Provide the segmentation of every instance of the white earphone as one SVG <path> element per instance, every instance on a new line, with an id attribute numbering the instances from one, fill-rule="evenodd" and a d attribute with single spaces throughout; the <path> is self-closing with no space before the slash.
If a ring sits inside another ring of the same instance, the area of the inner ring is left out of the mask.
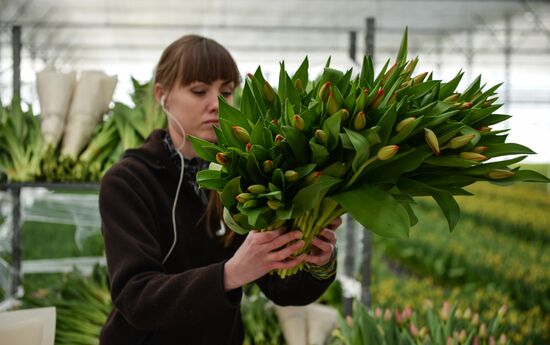
<path id="1" fill-rule="evenodd" d="M 166 262 L 169 257 L 174 249 L 177 241 L 177 231 L 175 213 L 176 215 L 176 208 L 181 186 L 183 180 L 184 174 L 185 163 L 184 158 L 180 150 L 185 146 L 186 140 L 186 135 L 185 131 L 183 127 L 174 115 L 167 110 L 165 105 L 166 97 L 167 96 L 163 95 L 160 100 L 161 107 L 165 113 L 170 119 L 174 121 L 179 128 L 181 132 L 182 138 L 182 144 L 175 149 L 181 161 L 181 167 L 180 176 L 172 209 L 172 215 L 173 233 L 174 237 L 173 242 L 167 254 L 163 259 L 162 264 Z"/>

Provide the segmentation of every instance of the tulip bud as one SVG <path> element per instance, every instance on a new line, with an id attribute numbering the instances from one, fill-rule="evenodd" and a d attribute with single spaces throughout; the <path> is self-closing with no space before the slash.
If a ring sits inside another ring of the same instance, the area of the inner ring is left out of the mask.
<path id="1" fill-rule="evenodd" d="M 256 199 L 246 201 L 243 205 L 243 208 L 253 208 L 257 206 L 258 204 L 258 200 Z"/>
<path id="2" fill-rule="evenodd" d="M 419 336 L 419 332 L 418 329 L 415 324 L 411 324 L 409 328 L 410 330 L 411 335 L 416 338 L 417 337 Z"/>
<path id="3" fill-rule="evenodd" d="M 373 109 L 377 109 L 383 101 L 385 92 L 384 89 L 380 89 L 377 93 L 371 105 L 372 110 Z"/>
<path id="4" fill-rule="evenodd" d="M 276 200 L 268 200 L 267 203 L 268 207 L 272 209 L 272 210 L 276 210 L 282 206 L 282 203 L 280 201 Z"/>
<path id="5" fill-rule="evenodd" d="M 489 148 L 486 146 L 477 146 L 472 149 L 472 152 L 479 153 L 481 153 L 487 150 Z"/>
<path id="6" fill-rule="evenodd" d="M 470 160 L 478 162 L 483 161 L 488 159 L 488 157 L 484 156 L 484 155 L 473 152 L 460 152 L 458 156 L 463 159 Z"/>
<path id="7" fill-rule="evenodd" d="M 273 103 L 276 99 L 276 94 L 271 85 L 266 81 L 265 80 L 263 90 L 264 88 L 264 94 L 266 99 L 269 103 Z"/>
<path id="8" fill-rule="evenodd" d="M 395 145 L 388 145 L 388 146 L 381 147 L 377 153 L 377 158 L 380 160 L 387 160 L 393 157 L 397 152 L 399 150 L 399 146 Z"/>
<path id="9" fill-rule="evenodd" d="M 281 134 L 277 134 L 275 137 L 275 143 L 277 143 L 277 144 L 283 141 L 284 139 L 284 138 Z"/>
<path id="10" fill-rule="evenodd" d="M 216 154 L 216 161 L 220 164 L 224 166 L 226 166 L 228 162 L 227 156 L 224 154 L 220 152 Z"/>
<path id="11" fill-rule="evenodd" d="M 486 175 L 487 177 L 494 180 L 500 180 L 508 178 L 513 176 L 516 174 L 512 171 L 503 169 L 495 169 L 491 171 L 489 171 Z"/>
<path id="12" fill-rule="evenodd" d="M 463 315 L 463 318 L 467 320 L 469 320 L 471 317 L 471 309 L 468 307 L 465 311 Z"/>
<path id="13" fill-rule="evenodd" d="M 488 332 L 487 325 L 484 323 L 483 322 L 480 326 L 479 333 L 479 337 L 482 339 L 486 339 L 488 336 Z"/>
<path id="14" fill-rule="evenodd" d="M 475 313 L 472 318 L 472 325 L 477 326 L 479 323 L 479 314 L 477 313 Z"/>
<path id="15" fill-rule="evenodd" d="M 240 141 L 244 143 L 248 143 L 250 140 L 250 136 L 247 130 L 242 127 L 235 125 L 231 126 L 233 133 L 237 138 Z"/>
<path id="16" fill-rule="evenodd" d="M 297 79 L 295 82 L 295 86 L 296 90 L 300 93 L 303 93 L 304 92 L 303 85 L 300 79 Z"/>
<path id="17" fill-rule="evenodd" d="M 390 105 L 397 102 L 397 94 L 394 92 L 390 97 L 388 101 L 388 105 Z"/>
<path id="18" fill-rule="evenodd" d="M 490 335 L 488 344 L 491 345 L 497 345 L 497 343 L 494 337 L 492 335 L 491 337 Z"/>
<path id="19" fill-rule="evenodd" d="M 315 137 L 318 144 L 325 145 L 327 144 L 328 140 L 327 134 L 321 129 L 317 129 L 315 132 Z"/>
<path id="20" fill-rule="evenodd" d="M 412 72 L 416 66 L 418 62 L 418 59 L 413 59 L 415 60 L 410 60 L 406 66 L 404 71 L 407 73 L 412 73 Z"/>
<path id="21" fill-rule="evenodd" d="M 457 308 L 455 312 L 455 318 L 459 319 L 462 318 L 463 314 L 461 310 L 462 309 Z"/>
<path id="22" fill-rule="evenodd" d="M 389 309 L 387 307 L 385 310 L 384 317 L 384 321 L 386 321 L 386 322 L 390 320 L 391 318 L 391 313 Z"/>
<path id="23" fill-rule="evenodd" d="M 395 128 L 396 132 L 399 132 L 404 128 L 411 123 L 412 123 L 417 119 L 414 117 L 407 117 L 399 122 L 396 126 Z"/>
<path id="24" fill-rule="evenodd" d="M 273 171 L 273 161 L 271 160 L 265 160 L 262 165 L 264 173 L 271 173 L 269 172 Z"/>
<path id="25" fill-rule="evenodd" d="M 366 89 L 364 89 L 357 98 L 356 101 L 356 111 L 360 111 L 364 110 L 366 103 L 368 95 L 368 90 Z"/>
<path id="26" fill-rule="evenodd" d="M 424 128 L 425 134 L 425 139 L 428 144 L 428 145 L 433 152 L 437 155 L 441 154 L 440 153 L 438 138 L 432 130 L 427 128 Z"/>
<path id="27" fill-rule="evenodd" d="M 418 84 L 422 83 L 428 74 L 428 72 L 424 72 L 414 77 L 413 80 L 412 84 L 413 86 Z"/>
<path id="28" fill-rule="evenodd" d="M 469 135 L 463 135 L 452 138 L 447 145 L 448 148 L 455 149 L 461 147 L 469 143 L 475 136 L 476 135 L 473 134 Z"/>
<path id="29" fill-rule="evenodd" d="M 377 307 L 375 310 L 375 317 L 377 318 L 381 318 L 382 316 L 382 311 L 380 307 Z"/>
<path id="30" fill-rule="evenodd" d="M 340 106 L 336 98 L 332 92 L 330 92 L 327 103 L 327 110 L 330 115 L 331 115 L 339 111 L 340 110 Z"/>
<path id="31" fill-rule="evenodd" d="M 236 196 L 236 200 L 240 203 L 245 203 L 245 202 L 254 198 L 255 198 L 254 194 L 248 193 L 241 193 Z"/>
<path id="32" fill-rule="evenodd" d="M 267 189 L 264 185 L 258 184 L 253 184 L 255 185 L 250 185 L 247 189 L 250 193 L 257 194 L 261 194 L 266 193 Z"/>
<path id="33" fill-rule="evenodd" d="M 412 86 L 412 84 L 413 80 L 411 79 L 406 81 L 402 83 L 401 82 L 399 89 L 402 89 L 407 88 Z"/>
<path id="34" fill-rule="evenodd" d="M 313 171 L 305 177 L 305 181 L 309 184 L 317 183 L 322 175 L 322 172 L 320 171 Z"/>
<path id="35" fill-rule="evenodd" d="M 271 123 L 276 126 L 279 126 L 279 122 L 278 119 L 274 119 L 270 121 L 272 122 Z"/>
<path id="36" fill-rule="evenodd" d="M 502 319 L 505 315 L 507 311 L 508 310 L 507 305 L 506 306 L 505 304 L 501 306 L 498 311 L 498 316 Z"/>
<path id="37" fill-rule="evenodd" d="M 413 313 L 411 308 L 408 306 L 406 306 L 403 311 L 403 316 L 405 321 L 406 321 L 412 318 Z"/>
<path id="38" fill-rule="evenodd" d="M 453 94 L 444 99 L 443 101 L 448 102 L 454 102 L 460 97 L 460 93 L 453 93 Z"/>
<path id="39" fill-rule="evenodd" d="M 445 301 L 440 312 L 440 314 L 441 318 L 445 321 L 447 321 L 449 317 L 451 307 L 448 301 Z"/>
<path id="40" fill-rule="evenodd" d="M 492 129 L 491 127 L 487 126 L 482 126 L 477 129 L 479 132 L 486 133 L 491 131 Z"/>
<path id="41" fill-rule="evenodd" d="M 250 73 L 247 73 L 247 77 L 251 80 L 255 79 L 254 78 L 254 75 Z"/>
<path id="42" fill-rule="evenodd" d="M 366 124 L 366 120 L 365 113 L 362 111 L 360 111 L 356 116 L 353 123 L 354 125 L 355 130 L 359 131 L 363 129 L 364 128 Z"/>
<path id="43" fill-rule="evenodd" d="M 245 147 L 246 151 L 246 152 L 250 152 L 251 148 L 252 148 L 252 144 L 248 143 L 247 143 Z"/>
<path id="44" fill-rule="evenodd" d="M 454 345 L 453 338 L 450 336 L 447 337 L 446 345 Z"/>
<path id="45" fill-rule="evenodd" d="M 331 84 L 330 82 L 326 82 L 326 83 L 322 85 L 319 91 L 319 98 L 324 102 L 326 102 L 328 100 L 330 91 Z"/>
<path id="46" fill-rule="evenodd" d="M 338 112 L 341 114 L 341 121 L 346 121 L 349 117 L 349 111 L 346 109 L 342 109 Z"/>
<path id="47" fill-rule="evenodd" d="M 506 344 L 508 340 L 505 334 L 501 334 L 499 338 L 499 345 L 506 345 Z"/>
<path id="48" fill-rule="evenodd" d="M 296 114 L 293 117 L 293 127 L 301 131 L 305 128 L 305 123 L 303 119 L 300 115 Z"/>
<path id="49" fill-rule="evenodd" d="M 295 181 L 299 179 L 299 175 L 296 171 L 292 170 L 288 170 L 284 172 L 284 177 L 287 182 L 291 182 Z"/>
<path id="50" fill-rule="evenodd" d="M 386 73 L 384 76 L 381 84 L 384 85 L 391 75 L 396 68 L 397 66 L 396 62 Z"/>
<path id="51" fill-rule="evenodd" d="M 461 330 L 459 334 L 458 339 L 460 343 L 464 344 L 467 338 L 467 334 L 466 330 L 462 329 L 464 330 Z"/>
<path id="52" fill-rule="evenodd" d="M 466 102 L 462 103 L 462 104 L 459 109 L 462 110 L 468 109 L 472 107 L 473 105 L 473 103 L 471 102 Z"/>
<path id="53" fill-rule="evenodd" d="M 428 333 L 428 329 L 426 327 L 422 327 L 419 332 L 419 336 L 422 340 Z"/>

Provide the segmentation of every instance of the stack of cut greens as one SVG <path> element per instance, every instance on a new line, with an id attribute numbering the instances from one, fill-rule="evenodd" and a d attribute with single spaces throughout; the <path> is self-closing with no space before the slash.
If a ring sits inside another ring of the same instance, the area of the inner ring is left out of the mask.
<path id="1" fill-rule="evenodd" d="M 547 178 L 535 172 L 509 167 L 535 152 L 519 144 L 505 143 L 506 131 L 491 130 L 491 126 L 506 120 L 511 116 L 495 113 L 500 107 L 495 92 L 499 85 L 486 89 L 478 77 L 462 94 L 455 91 L 464 73 L 447 82 L 434 80 L 429 73 L 413 74 L 418 58 L 407 61 L 407 31 L 405 31 L 395 64 L 389 66 L 389 60 L 376 76 L 371 58 L 365 56 L 359 76 L 352 78 L 352 70 L 343 72 L 329 67 L 330 58 L 319 80 L 309 81 L 307 57 L 292 78 L 288 75 L 282 62 L 277 91 L 264 79 L 260 68 L 246 79 L 239 110 L 219 99 L 220 126 L 215 128 L 217 144 L 191 137 L 194 149 L 201 158 L 211 162 L 209 169 L 200 172 L 197 177 L 199 185 L 219 192 L 224 208 L 224 220 L 234 231 L 243 234 L 253 229 L 270 230 L 285 225 L 287 229 L 300 229 L 304 234 L 305 246 L 296 255 L 309 251 L 312 238 L 335 218 L 347 212 L 368 229 L 382 236 L 407 237 L 409 228 L 418 222 L 411 206 L 416 196 L 431 196 L 437 201 L 448 221 L 450 229 L 454 229 L 459 217 L 459 207 L 453 196 L 471 194 L 462 188 L 477 181 L 489 181 L 501 184 L 522 181 L 548 182 Z M 309 267 L 307 263 L 293 269 L 277 271 L 282 278 Z M 491 158 L 514 154 L 523 155 L 516 158 L 487 163 Z"/>

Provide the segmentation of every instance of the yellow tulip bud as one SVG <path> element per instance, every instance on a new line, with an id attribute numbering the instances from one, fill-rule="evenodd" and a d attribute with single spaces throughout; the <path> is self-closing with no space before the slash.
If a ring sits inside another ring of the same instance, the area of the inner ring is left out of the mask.
<path id="1" fill-rule="evenodd" d="M 499 338 L 499 345 L 506 345 L 508 340 L 505 334 L 501 334 Z"/>
<path id="2" fill-rule="evenodd" d="M 479 127 L 477 130 L 482 133 L 486 133 L 491 131 L 492 129 L 491 127 L 487 126 L 481 126 L 483 127 Z"/>
<path id="3" fill-rule="evenodd" d="M 464 330 L 461 330 L 459 334 L 458 339 L 460 343 L 464 344 L 467 338 L 467 334 L 466 330 L 462 329 Z"/>
<path id="4" fill-rule="evenodd" d="M 440 315 L 443 320 L 446 321 L 448 320 L 450 315 L 450 311 L 451 307 L 449 302 L 448 301 L 444 301 L 442 308 L 440 312 Z"/>
<path id="5" fill-rule="evenodd" d="M 508 178 L 513 176 L 516 174 L 512 171 L 503 169 L 495 169 L 491 171 L 489 171 L 486 175 L 487 177 L 494 180 L 500 180 Z"/>
<path id="6" fill-rule="evenodd" d="M 479 314 L 477 313 L 475 313 L 472 318 L 472 325 L 477 326 L 479 323 Z"/>
<path id="7" fill-rule="evenodd" d="M 444 99 L 443 101 L 448 102 L 454 102 L 460 97 L 460 93 L 453 93 L 453 94 Z"/>
<path id="8" fill-rule="evenodd" d="M 277 134 L 275 137 L 275 143 L 277 143 L 277 144 L 283 141 L 284 139 L 284 138 L 281 134 Z"/>
<path id="9" fill-rule="evenodd" d="M 248 143 L 250 140 L 250 136 L 247 130 L 242 127 L 235 125 L 231 126 L 233 133 L 237 138 L 240 141 L 244 143 Z"/>
<path id="10" fill-rule="evenodd" d="M 245 202 L 254 198 L 255 198 L 254 194 L 248 193 L 241 193 L 236 196 L 236 200 L 240 203 L 245 203 Z"/>
<path id="11" fill-rule="evenodd" d="M 331 115 L 339 111 L 340 110 L 340 106 L 335 96 L 332 92 L 330 92 L 327 103 L 327 110 L 330 115 Z"/>
<path id="12" fill-rule="evenodd" d="M 226 166 L 228 162 L 227 156 L 224 154 L 220 152 L 216 154 L 216 161 L 220 164 L 224 166 Z"/>
<path id="13" fill-rule="evenodd" d="M 438 139 L 434 132 L 430 129 L 426 128 L 424 128 L 425 134 L 425 139 L 428 144 L 428 145 L 433 152 L 437 155 L 439 155 L 440 151 Z"/>
<path id="14" fill-rule="evenodd" d="M 319 98 L 324 102 L 326 102 L 328 100 L 330 91 L 331 84 L 330 82 L 326 82 L 326 83 L 322 85 L 319 91 Z"/>
<path id="15" fill-rule="evenodd" d="M 507 304 L 506 306 L 505 304 L 501 306 L 498 311 L 498 316 L 502 319 L 505 315 L 508 309 Z"/>
<path id="16" fill-rule="evenodd" d="M 383 101 L 385 93 L 384 89 L 380 89 L 377 93 L 371 105 L 372 110 L 373 109 L 377 109 Z"/>
<path id="17" fill-rule="evenodd" d="M 295 181 L 299 179 L 299 175 L 296 171 L 292 170 L 288 170 L 284 172 L 284 177 L 287 182 L 291 182 Z"/>
<path id="18" fill-rule="evenodd" d="M 274 119 L 270 121 L 272 122 L 271 123 L 276 126 L 279 126 L 279 122 L 278 119 Z"/>
<path id="19" fill-rule="evenodd" d="M 413 86 L 418 84 L 422 83 L 428 74 L 428 72 L 424 72 L 414 77 L 413 80 L 412 84 Z"/>
<path id="20" fill-rule="evenodd" d="M 471 102 L 464 102 L 460 107 L 459 109 L 461 110 L 470 109 L 473 105 L 473 103 Z"/>
<path id="21" fill-rule="evenodd" d="M 360 131 L 358 130 L 362 130 L 365 127 L 366 123 L 366 119 L 365 114 L 363 111 L 360 111 L 356 116 L 353 123 L 354 125 L 355 130 Z"/>
<path id="22" fill-rule="evenodd" d="M 384 85 L 387 81 L 395 69 L 396 69 L 397 65 L 396 62 L 386 73 L 384 76 L 381 84 Z"/>
<path id="23" fill-rule="evenodd" d="M 327 144 L 328 140 L 327 134 L 321 129 L 317 129 L 315 132 L 315 137 L 318 144 L 325 145 Z"/>
<path id="24" fill-rule="evenodd" d="M 265 173 L 270 173 L 273 169 L 273 161 L 271 160 L 267 160 L 263 162 L 262 166 Z"/>
<path id="25" fill-rule="evenodd" d="M 268 207 L 272 209 L 272 210 L 276 210 L 282 206 L 282 203 L 280 201 L 274 200 L 268 200 L 267 203 Z"/>
<path id="26" fill-rule="evenodd" d="M 400 89 L 402 89 L 407 88 L 412 86 L 412 84 L 413 80 L 411 79 L 409 80 L 408 80 L 402 83 L 401 84 L 399 88 Z"/>
<path id="27" fill-rule="evenodd" d="M 295 82 L 295 87 L 299 93 L 303 93 L 304 92 L 303 85 L 300 79 L 297 79 Z"/>
<path id="28" fill-rule="evenodd" d="M 479 153 L 481 153 L 487 150 L 489 148 L 486 146 L 477 146 L 472 149 L 472 152 Z"/>
<path id="29" fill-rule="evenodd" d="M 488 157 L 484 156 L 484 155 L 473 152 L 460 152 L 458 156 L 463 159 L 475 161 L 480 162 L 488 159 Z"/>
<path id="30" fill-rule="evenodd" d="M 244 208 L 253 208 L 257 206 L 258 205 L 258 201 L 257 199 L 254 199 L 246 201 L 243 205 Z"/>
<path id="31" fill-rule="evenodd" d="M 300 115 L 296 114 L 293 117 L 293 127 L 301 131 L 305 128 L 305 123 L 303 119 Z"/>
<path id="32" fill-rule="evenodd" d="M 452 138 L 447 145 L 449 148 L 454 149 L 461 147 L 469 143 L 476 136 L 473 134 L 469 135 L 463 135 Z"/>
<path id="33" fill-rule="evenodd" d="M 250 185 L 247 189 L 250 193 L 257 194 L 261 194 L 266 193 L 267 189 L 264 185 L 258 184 L 253 184 L 255 185 Z"/>
<path id="34" fill-rule="evenodd" d="M 488 332 L 487 325 L 484 323 L 483 322 L 480 326 L 479 333 L 479 337 L 482 339 L 486 339 L 488 336 Z"/>
<path id="35" fill-rule="evenodd" d="M 467 320 L 469 320 L 471 317 L 471 309 L 468 307 L 465 311 L 463 315 L 463 318 Z"/>
<path id="36" fill-rule="evenodd" d="M 379 160 L 387 160 L 391 158 L 396 154 L 399 149 L 399 146 L 395 145 L 390 145 L 382 147 L 377 153 L 377 156 Z"/>
<path id="37" fill-rule="evenodd" d="M 268 102 L 273 103 L 276 99 L 276 94 L 271 85 L 266 81 L 265 80 L 263 90 L 264 88 L 264 93 L 265 97 Z"/>
<path id="38" fill-rule="evenodd" d="M 414 117 L 407 117 L 399 122 L 396 126 L 395 128 L 396 132 L 399 132 L 404 128 L 411 123 L 412 123 L 417 119 Z"/>
<path id="39" fill-rule="evenodd" d="M 313 171 L 305 177 L 305 181 L 309 184 L 317 183 L 322 175 L 322 172 L 320 171 Z"/>

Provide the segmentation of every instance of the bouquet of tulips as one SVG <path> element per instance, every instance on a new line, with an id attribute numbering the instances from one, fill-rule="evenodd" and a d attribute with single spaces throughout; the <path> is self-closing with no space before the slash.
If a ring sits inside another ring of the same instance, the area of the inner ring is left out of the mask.
<path id="1" fill-rule="evenodd" d="M 303 231 L 304 247 L 297 255 L 310 250 L 311 239 L 335 218 L 347 212 L 366 228 L 382 236 L 407 237 L 409 228 L 418 221 L 411 206 L 416 196 L 430 196 L 437 200 L 452 230 L 459 219 L 459 206 L 452 196 L 471 194 L 462 188 L 477 181 L 504 183 L 523 181 L 548 182 L 547 178 L 535 172 L 509 167 L 535 152 L 522 145 L 505 142 L 506 132 L 493 130 L 489 127 L 505 120 L 511 116 L 494 113 L 501 107 L 495 94 L 499 84 L 486 90 L 478 77 L 462 94 L 455 91 L 464 73 L 447 82 L 435 80 L 427 73 L 413 74 L 419 59 L 407 60 L 407 34 L 405 30 L 396 61 L 390 67 L 389 60 L 376 76 L 370 56 L 365 57 L 359 74 L 354 77 L 352 69 L 345 72 L 330 68 L 330 58 L 320 77 L 312 82 L 309 78 L 307 57 L 291 78 L 282 62 L 277 91 L 265 80 L 260 68 L 246 78 L 239 109 L 229 105 L 222 97 L 219 101 L 219 127 L 214 127 L 217 138 L 216 144 L 193 137 L 189 138 L 198 156 L 211 162 L 209 169 L 199 172 L 197 182 L 202 187 L 218 191 L 224 207 L 224 222 L 237 233 L 245 234 L 252 229 L 267 231 L 283 226 Z M 276 272 L 283 278 L 309 266 L 305 263 L 295 268 Z M 516 154 L 520 157 L 487 163 L 491 158 Z"/>

